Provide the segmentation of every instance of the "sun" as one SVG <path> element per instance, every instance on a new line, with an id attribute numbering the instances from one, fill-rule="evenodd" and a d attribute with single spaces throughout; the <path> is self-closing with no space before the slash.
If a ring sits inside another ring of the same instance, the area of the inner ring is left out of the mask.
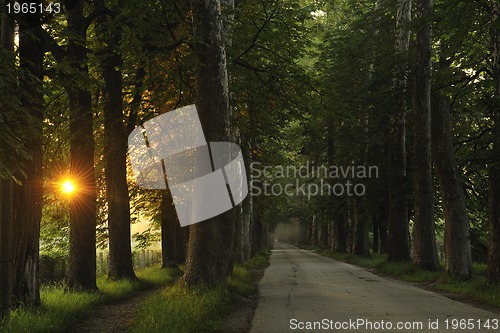
<path id="1" fill-rule="evenodd" d="M 71 193 L 75 191 L 75 187 L 74 184 L 69 180 L 67 180 L 62 183 L 62 192 L 67 194 Z"/>

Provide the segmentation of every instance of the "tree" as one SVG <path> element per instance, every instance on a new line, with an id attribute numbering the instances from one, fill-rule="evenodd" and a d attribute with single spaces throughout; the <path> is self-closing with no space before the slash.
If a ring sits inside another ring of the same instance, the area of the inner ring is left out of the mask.
<path id="1" fill-rule="evenodd" d="M 8 178 L 9 179 L 0 178 L 0 322 L 9 318 L 11 306 L 12 284 L 12 277 L 11 273 L 12 269 L 12 231 L 13 209 L 13 180 Z M 4 29 L 5 25 L 3 23 L 2 27 L 2 31 L 6 31 Z"/>
<path id="2" fill-rule="evenodd" d="M 223 26 L 220 0 L 192 0 L 194 52 L 198 59 L 197 88 L 196 104 L 207 142 L 228 141 L 229 135 L 229 101 L 225 46 L 222 39 Z M 232 270 L 232 262 L 233 254 L 232 249 L 234 229 L 234 211 L 230 210 L 216 217 L 190 226 L 190 231 L 185 273 L 183 277 L 183 283 L 188 286 L 203 283 L 209 285 L 215 285 L 225 280 Z"/>
<path id="3" fill-rule="evenodd" d="M 0 322 L 9 318 L 11 309 L 12 281 L 12 258 L 13 254 L 12 247 L 13 209 L 13 182 L 12 175 L 3 171 L 7 166 L 2 165 L 2 169 L 0 173 Z M 10 71 L 14 66 L 13 56 L 14 48 L 14 28 L 13 23 L 7 15 L 3 14 L 1 18 L 1 40 L 0 55 L 10 67 Z M 1 80 L 6 80 L 10 76 L 6 75 Z M 12 82 L 7 83 L 12 89 Z M 4 124 L 2 120 L 0 124 L 3 128 Z M 2 159 L 7 157 L 2 153 Z M 0 111 L 3 115 L 4 110 Z M 5 153 L 11 153 L 6 150 Z"/>
<path id="4" fill-rule="evenodd" d="M 69 83 L 66 88 L 68 96 L 70 111 L 70 157 L 71 161 L 70 174 L 77 184 L 77 190 L 70 200 L 70 261 L 68 284 L 69 289 L 93 291 L 97 289 L 96 282 L 96 182 L 94 170 L 94 145 L 92 103 L 90 92 L 84 84 L 85 80 L 88 76 L 87 53 L 85 46 L 87 25 L 83 17 L 83 2 L 66 1 L 67 17 L 67 22 L 70 35 L 67 51 L 67 56 L 72 68 L 76 68 L 76 80 Z"/>
<path id="5" fill-rule="evenodd" d="M 491 36 L 492 51 L 491 55 L 493 71 L 493 79 L 495 88 L 492 115 L 494 120 L 493 137 L 493 151 L 492 162 L 488 171 L 489 197 L 489 215 L 488 262 L 488 280 L 493 283 L 500 284 L 500 186 L 500 87 L 500 29 L 497 28 L 500 17 L 500 4 L 495 0 L 490 1 L 492 12 L 492 32 Z"/>
<path id="6" fill-rule="evenodd" d="M 416 265 L 429 270 L 435 270 L 439 268 L 434 230 L 434 196 L 431 155 L 431 86 L 432 78 L 431 57 L 432 35 L 431 19 L 433 7 L 432 0 L 419 0 L 418 7 L 421 23 L 417 31 L 416 60 L 413 104 L 414 126 L 414 182 L 415 212 L 413 232 L 413 260 Z"/>
<path id="7" fill-rule="evenodd" d="M 24 145 L 29 156 L 28 160 L 23 161 L 23 168 L 25 176 L 18 176 L 22 183 L 14 188 L 15 197 L 14 208 L 15 213 L 14 244 L 13 300 L 16 305 L 22 304 L 28 306 L 35 306 L 40 304 L 39 277 L 39 249 L 40 227 L 42 212 L 43 177 L 42 172 L 42 130 L 44 101 L 42 88 L 44 49 L 43 41 L 40 35 L 41 29 L 41 19 L 39 14 L 33 15 L 23 15 L 19 20 L 20 29 L 19 46 L 20 67 L 21 71 L 19 80 L 20 88 L 25 92 L 21 99 L 22 106 L 30 117 L 27 123 L 29 129 L 24 131 L 23 136 Z"/>
<path id="8" fill-rule="evenodd" d="M 106 48 L 101 52 L 102 72 L 104 81 L 103 94 L 104 134 L 104 155 L 106 190 L 106 197 L 108 205 L 109 264 L 108 276 L 112 279 L 126 278 L 131 279 L 137 279 L 133 270 L 130 237 L 130 204 L 127 180 L 127 165 L 126 161 L 128 132 L 124 122 L 122 88 L 123 90 L 121 67 L 123 62 L 118 48 L 121 42 L 121 27 L 117 21 L 108 17 L 107 19 L 102 17 L 98 20 L 99 24 L 98 28 L 99 36 Z"/>
<path id="9" fill-rule="evenodd" d="M 185 232 L 187 228 L 181 228 L 177 216 L 171 193 L 167 190 L 162 192 L 160 208 L 161 238 L 162 254 L 162 267 L 177 267 L 185 261 L 186 257 L 186 241 Z"/>
<path id="10" fill-rule="evenodd" d="M 405 90 L 407 69 L 406 60 L 402 60 L 396 74 L 396 89 L 401 93 L 395 104 L 395 108 L 390 120 L 390 124 L 388 144 L 388 168 L 390 171 L 388 174 L 389 216 L 388 235 L 388 261 L 410 261 L 409 246 L 408 209 L 407 205 L 406 176 L 406 149 L 405 145 L 406 129 L 405 119 L 406 111 Z M 410 31 L 409 26 L 411 19 L 411 0 L 397 0 L 397 7 L 396 23 L 397 29 L 397 39 L 396 52 L 399 58 L 404 59 L 409 48 Z"/>

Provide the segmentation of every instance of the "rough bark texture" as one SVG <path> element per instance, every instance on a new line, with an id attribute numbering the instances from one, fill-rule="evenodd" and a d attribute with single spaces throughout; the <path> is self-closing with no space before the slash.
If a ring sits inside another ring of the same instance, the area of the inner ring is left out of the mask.
<path id="1" fill-rule="evenodd" d="M 253 218 L 254 214 L 253 209 L 253 197 L 250 193 L 242 203 L 242 244 L 243 260 L 247 260 L 250 259 L 251 255 L 252 235 L 251 231 L 253 227 Z M 249 171 L 248 165 L 250 165 L 250 149 L 244 149 L 243 151 L 245 155 L 244 157 L 246 166 Z"/>
<path id="2" fill-rule="evenodd" d="M 388 146 L 388 169 L 389 213 L 388 236 L 388 261 L 410 261 L 409 245 L 408 210 L 407 204 L 406 177 L 406 149 L 405 144 L 406 130 L 405 119 L 406 109 L 405 94 L 402 94 L 396 104 L 396 109 L 391 117 L 390 124 Z M 410 32 L 408 26 L 411 20 L 411 0 L 398 0 L 397 5 L 397 19 L 398 37 L 396 49 L 398 55 L 401 59 L 408 50 Z M 403 65 L 398 69 L 396 82 L 395 82 L 397 90 L 403 92 L 406 85 L 406 66 Z M 405 61 L 400 62 L 405 64 Z"/>
<path id="3" fill-rule="evenodd" d="M 20 21 L 19 49 L 20 61 L 20 67 L 25 70 L 25 74 L 20 77 L 19 84 L 22 89 L 30 92 L 30 97 L 22 97 L 22 107 L 31 115 L 30 124 L 30 129 L 24 133 L 25 137 L 23 139 L 26 150 L 30 156 L 30 160 L 24 162 L 23 169 L 27 171 L 25 176 L 19 176 L 23 185 L 16 185 L 14 189 L 14 215 L 15 221 L 13 233 L 13 305 L 36 306 L 40 304 L 39 279 L 39 245 L 40 225 L 42 214 L 42 194 L 43 188 L 42 165 L 42 129 L 44 100 L 42 90 L 44 49 L 40 38 L 37 34 L 40 28 L 40 17 L 36 15 L 25 15 Z"/>
<path id="4" fill-rule="evenodd" d="M 177 215 L 171 194 L 168 190 L 162 192 L 162 199 L 160 207 L 160 213 L 162 241 L 161 243 L 162 249 L 162 267 L 176 267 L 185 261 L 185 241 L 183 233 L 183 230 L 188 228 L 181 228 Z"/>
<path id="5" fill-rule="evenodd" d="M 104 83 L 103 93 L 104 117 L 104 155 L 106 190 L 106 197 L 108 205 L 109 262 L 109 270 L 108 277 L 112 279 L 119 279 L 123 278 L 136 279 L 132 264 L 130 218 L 130 204 L 128 190 L 126 165 L 127 143 L 128 133 L 124 123 L 121 68 L 122 60 L 117 48 L 121 40 L 121 34 L 120 27 L 114 22 L 110 22 L 103 19 L 99 22 L 103 25 L 100 29 L 100 36 L 108 46 L 101 54 Z"/>
<path id="6" fill-rule="evenodd" d="M 493 283 L 500 284 L 500 101 L 500 30 L 492 25 L 491 33 L 493 76 L 495 83 L 495 97 L 493 113 L 494 125 L 494 131 L 493 154 L 492 163 L 488 171 L 489 187 L 489 229 L 488 252 L 488 280 Z M 492 12 L 492 22 L 496 22 L 500 16 L 500 5 L 496 0 L 491 0 Z"/>
<path id="7" fill-rule="evenodd" d="M 440 268 L 437 254 L 434 219 L 434 196 L 431 155 L 431 89 L 432 71 L 431 64 L 432 22 L 430 18 L 432 14 L 433 0 L 419 0 L 417 4 L 421 22 L 417 32 L 416 63 L 413 102 L 414 128 L 414 159 L 413 163 L 415 212 L 413 232 L 413 260 L 416 265 L 427 270 L 436 270 Z"/>
<path id="8" fill-rule="evenodd" d="M 229 110 L 228 83 L 225 48 L 222 39 L 222 21 L 220 0 L 192 0 L 194 34 L 194 51 L 198 59 L 197 90 L 197 98 L 196 103 L 200 119 L 207 141 L 227 141 L 229 137 Z M 190 226 L 189 246 L 183 283 L 188 286 L 203 283 L 209 285 L 213 285 L 223 282 L 232 270 L 234 226 L 234 209 L 218 216 Z"/>
<path id="9" fill-rule="evenodd" d="M 0 175 L 0 322 L 4 320 L 8 320 L 10 316 L 12 288 L 12 238 L 13 216 L 13 181 L 10 175 Z M 14 53 L 14 30 L 13 23 L 6 15 L 2 15 L 1 20 L 1 47 L 2 51 L 8 51 L 4 54 Z M 13 57 L 7 60 L 14 66 Z M 1 176 L 7 177 L 5 180 Z"/>
<path id="10" fill-rule="evenodd" d="M 446 272 L 451 275 L 461 278 L 467 278 L 471 277 L 472 271 L 472 262 L 471 257 L 469 225 L 464 192 L 462 185 L 460 174 L 455 162 L 452 138 L 450 111 L 450 103 L 446 96 L 435 94 L 433 97 L 432 129 L 433 141 L 432 149 L 433 159 L 437 177 L 439 182 L 443 205 L 443 210 L 445 222 L 445 237 L 444 241 L 445 245 Z"/>
<path id="11" fill-rule="evenodd" d="M 91 96 L 89 91 L 80 84 L 74 82 L 67 87 L 70 111 L 70 157 L 71 161 L 70 172 L 71 176 L 75 181 L 77 189 L 70 199 L 70 252 L 68 285 L 69 289 L 93 291 L 97 289 L 96 282 L 96 183 L 94 169 L 94 144 Z M 83 20 L 83 2 L 79 2 L 73 6 L 67 6 L 67 13 L 68 27 L 73 34 L 69 41 L 68 50 L 68 56 L 73 68 L 77 69 L 82 77 L 88 77 L 88 69 L 84 64 L 88 61 L 85 47 L 86 31 Z"/>
<path id="12" fill-rule="evenodd" d="M 9 318 L 11 305 L 12 277 L 12 237 L 13 203 L 13 179 L 0 179 L 0 322 Z"/>

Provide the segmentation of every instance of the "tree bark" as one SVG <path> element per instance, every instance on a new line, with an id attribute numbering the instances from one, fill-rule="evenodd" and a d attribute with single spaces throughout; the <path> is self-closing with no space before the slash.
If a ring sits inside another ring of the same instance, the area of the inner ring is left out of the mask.
<path id="1" fill-rule="evenodd" d="M 406 131 L 405 119 L 406 113 L 406 105 L 405 94 L 401 94 L 396 104 L 396 108 L 390 119 L 390 124 L 388 148 L 388 171 L 389 206 L 388 243 L 388 261 L 410 261 L 409 243 L 408 210 L 406 183 L 406 141 L 405 143 Z M 397 23 L 398 35 L 396 51 L 400 58 L 404 58 L 409 48 L 409 41 L 410 33 L 408 25 L 411 21 L 411 0 L 397 0 Z M 406 61 L 402 61 L 402 66 L 397 70 L 395 83 L 397 90 L 401 92 L 405 92 L 407 67 Z"/>
<path id="2" fill-rule="evenodd" d="M 23 16 L 20 22 L 19 48 L 20 60 L 20 67 L 26 70 L 25 74 L 21 74 L 20 81 L 20 87 L 24 90 L 30 92 L 30 96 L 22 98 L 23 106 L 31 116 L 30 123 L 30 130 L 25 132 L 24 144 L 31 160 L 25 162 L 24 170 L 29 170 L 25 177 L 19 176 L 23 184 L 14 186 L 14 195 L 15 199 L 14 206 L 15 226 L 14 230 L 13 295 L 13 303 L 17 305 L 36 306 L 40 304 L 39 277 L 39 246 L 40 226 L 42 215 L 43 184 L 42 165 L 42 129 L 44 100 L 42 91 L 44 50 L 41 37 L 36 33 L 41 30 L 39 14 Z"/>
<path id="3" fill-rule="evenodd" d="M 242 203 L 242 244 L 243 260 L 247 260 L 250 259 L 251 255 L 252 235 L 251 231 L 253 227 L 253 215 L 254 217 L 253 208 L 253 197 L 250 193 Z M 250 149 L 244 149 L 243 151 L 245 155 L 244 159 L 246 162 L 247 170 L 249 170 L 248 166 L 250 165 Z M 244 152 L 247 151 L 247 153 Z"/>
<path id="4" fill-rule="evenodd" d="M 198 59 L 197 88 L 197 95 L 196 104 L 207 142 L 228 141 L 229 135 L 229 107 L 228 82 L 225 47 L 222 38 L 223 29 L 220 0 L 192 0 L 194 36 L 194 51 Z M 208 285 L 215 285 L 223 282 L 232 270 L 234 226 L 234 210 L 230 210 L 222 214 L 202 222 L 190 226 L 190 232 L 185 274 L 183 278 L 183 284 L 189 286 L 201 283 Z"/>
<path id="5" fill-rule="evenodd" d="M 353 246 L 352 253 L 357 256 L 369 256 L 369 252 L 368 235 L 369 231 L 370 217 L 366 202 L 366 198 L 364 197 L 355 197 L 353 201 L 353 208 L 354 222 L 353 230 L 354 228 Z"/>
<path id="6" fill-rule="evenodd" d="M 433 8 L 432 0 L 418 0 L 418 7 L 421 23 L 417 32 L 416 64 L 413 103 L 414 125 L 414 162 L 413 160 L 415 214 L 413 230 L 413 260 L 416 265 L 427 270 L 437 271 L 440 267 L 437 254 L 435 234 L 434 215 L 434 197 L 431 154 L 431 90 L 432 72 L 431 63 L 432 23 L 431 19 Z"/>
<path id="7" fill-rule="evenodd" d="M 93 291 L 97 290 L 96 281 L 96 182 L 94 170 L 94 142 L 91 95 L 87 88 L 77 83 L 73 83 L 66 87 L 68 95 L 70 111 L 70 157 L 71 161 L 70 173 L 76 184 L 77 189 L 70 199 L 70 262 L 68 282 L 68 288 L 76 290 L 86 290 Z M 88 77 L 87 54 L 85 47 L 86 35 L 86 29 L 83 18 L 83 1 L 74 4 L 70 1 L 65 2 L 73 5 L 67 6 L 67 14 L 68 28 L 71 33 L 68 46 L 68 57 L 73 68 L 77 68 L 82 77 Z"/>
<path id="8" fill-rule="evenodd" d="M 12 282 L 12 263 L 13 251 L 12 247 L 13 209 L 13 184 L 12 175 L 8 175 L 0 174 L 0 322 L 8 320 L 10 316 L 11 308 Z M 13 23 L 5 13 L 1 18 L 1 48 L 9 57 L 8 61 L 14 67 L 14 28 Z"/>
<path id="9" fill-rule="evenodd" d="M 500 284 L 500 101 L 500 30 L 492 24 L 491 31 L 493 78 L 495 85 L 495 91 L 493 103 L 494 107 L 492 111 L 494 123 L 493 136 L 493 150 L 492 163 L 489 168 L 488 172 L 489 194 L 489 227 L 488 250 L 488 279 L 491 283 Z M 500 16 L 500 4 L 495 0 L 491 0 L 492 14 L 492 22 L 495 24 Z"/>
<path id="10" fill-rule="evenodd" d="M 347 242 L 346 221 L 348 220 L 347 215 L 347 209 L 345 204 L 341 204 L 337 209 L 339 210 L 335 214 L 333 224 L 334 224 L 333 237 L 333 250 L 337 252 L 343 253 L 347 252 Z"/>
<path id="11" fill-rule="evenodd" d="M 432 130 L 433 140 L 432 151 L 435 168 L 440 187 L 442 198 L 445 223 L 445 237 L 444 241 L 445 245 L 446 272 L 453 276 L 464 279 L 470 278 L 472 274 L 472 265 L 470 243 L 470 235 L 468 217 L 466 207 L 464 191 L 462 185 L 460 173 L 455 161 L 453 149 L 450 113 L 450 106 L 448 98 L 437 93 L 433 97 Z"/>
<path id="12" fill-rule="evenodd" d="M 177 215 L 171 194 L 168 190 L 162 192 L 162 196 L 160 208 L 161 218 L 160 216 L 161 224 L 161 228 L 162 240 L 161 244 L 162 248 L 162 268 L 171 267 L 178 267 L 178 265 L 183 263 L 185 259 L 184 249 L 185 243 L 183 232 L 178 220 Z"/>
<path id="13" fill-rule="evenodd" d="M 10 316 L 12 288 L 12 239 L 13 205 L 13 181 L 11 178 L 5 179 L 0 178 L 0 323 L 4 320 L 8 320 Z M 2 23 L 2 32 L 5 25 Z"/>
<path id="14" fill-rule="evenodd" d="M 124 122 L 122 88 L 122 76 L 121 72 L 122 60 L 120 53 L 117 49 L 121 41 L 121 33 L 120 28 L 116 23 L 100 19 L 99 35 L 107 46 L 101 55 L 104 82 L 103 93 L 104 129 L 104 155 L 106 190 L 106 197 L 108 205 L 109 262 L 108 278 L 115 280 L 125 278 L 133 280 L 136 278 L 133 268 L 131 246 L 130 215 L 130 204 L 128 191 L 126 157 L 128 145 L 128 133 Z"/>

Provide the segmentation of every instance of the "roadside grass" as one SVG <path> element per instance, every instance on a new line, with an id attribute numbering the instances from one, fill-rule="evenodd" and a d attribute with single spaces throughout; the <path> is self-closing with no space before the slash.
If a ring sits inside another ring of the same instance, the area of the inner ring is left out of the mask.
<path id="1" fill-rule="evenodd" d="M 90 315 L 95 306 L 126 298 L 138 291 L 153 287 L 159 287 L 172 281 L 173 277 L 169 270 L 156 267 L 149 267 L 136 272 L 139 280 L 133 282 L 125 280 L 112 281 L 101 275 L 97 281 L 99 291 L 94 293 L 65 291 L 65 287 L 63 283 L 41 286 L 41 307 L 32 309 L 16 309 L 12 311 L 9 322 L 0 324 L 0 332 L 27 333 L 48 333 L 67 332 L 68 328 Z"/>
<path id="2" fill-rule="evenodd" d="M 228 279 L 225 285 L 213 288 L 202 286 L 191 288 L 182 288 L 179 283 L 153 296 L 140 305 L 138 312 L 129 330 L 132 333 L 169 332 L 186 333 L 202 332 L 206 333 L 221 332 L 224 327 L 224 317 L 231 309 L 238 305 L 240 296 L 253 296 L 257 291 L 257 282 L 255 278 L 256 271 L 264 268 L 269 264 L 270 249 L 267 249 L 245 263 L 235 265 L 232 275 Z"/>
<path id="3" fill-rule="evenodd" d="M 136 318 L 129 331 L 133 333 L 148 332 L 174 332 L 178 333 L 187 332 L 220 332 L 223 326 L 221 317 L 227 297 L 227 291 L 223 288 L 214 288 L 198 287 L 187 290 L 180 287 L 178 282 L 174 287 L 164 289 L 161 293 L 156 294 L 140 305 Z"/>
<path id="4" fill-rule="evenodd" d="M 373 270 L 377 273 L 386 274 L 408 282 L 423 284 L 440 291 L 456 294 L 464 295 L 473 300 L 493 306 L 500 307 L 500 286 L 490 285 L 487 280 L 487 268 L 486 264 L 474 263 L 474 275 L 471 279 L 467 280 L 458 279 L 448 275 L 443 270 L 435 272 L 422 269 L 417 267 L 412 262 L 405 262 L 395 263 L 387 261 L 387 256 L 382 254 L 373 254 L 369 257 L 361 257 L 350 254 L 342 253 L 338 253 L 331 250 L 307 246 L 300 246 L 301 248 L 306 249 L 324 256 L 356 265 Z"/>

